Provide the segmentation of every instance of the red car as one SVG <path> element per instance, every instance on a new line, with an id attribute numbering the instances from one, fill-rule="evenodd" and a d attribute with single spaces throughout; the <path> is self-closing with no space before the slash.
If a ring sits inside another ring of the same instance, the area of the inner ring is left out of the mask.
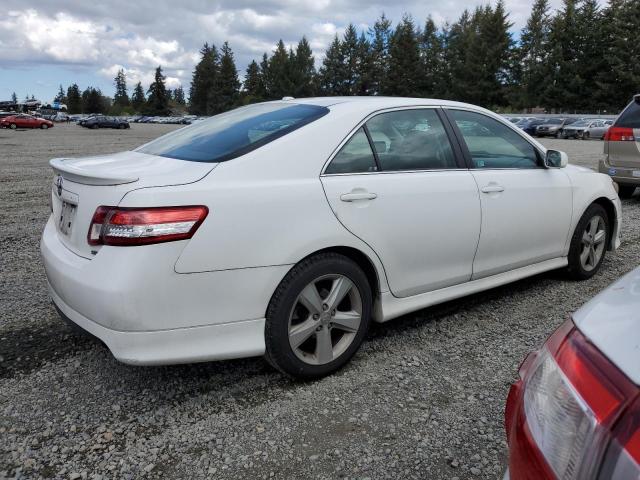
<path id="1" fill-rule="evenodd" d="M 0 127 L 13 129 L 20 128 L 36 128 L 47 129 L 54 126 L 53 122 L 45 119 L 23 114 L 17 114 L 19 115 L 10 116 L 0 119 Z"/>

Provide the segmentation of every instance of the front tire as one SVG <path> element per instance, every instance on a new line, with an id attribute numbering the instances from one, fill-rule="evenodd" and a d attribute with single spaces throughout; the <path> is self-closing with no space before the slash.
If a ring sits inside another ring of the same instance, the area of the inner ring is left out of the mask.
<path id="1" fill-rule="evenodd" d="M 48 129 L 48 125 L 44 124 L 42 124 L 40 128 L 44 130 Z"/>
<path id="2" fill-rule="evenodd" d="M 324 253 L 309 258 L 296 265 L 283 279 L 273 295 L 267 311 L 265 330 L 266 359 L 269 363 L 282 372 L 292 377 L 303 380 L 320 378 L 341 369 L 358 350 L 367 333 L 371 319 L 372 305 L 372 291 L 366 276 L 357 264 L 345 256 L 334 253 Z"/>
<path id="3" fill-rule="evenodd" d="M 589 140 L 590 138 L 590 133 L 588 132 L 583 132 L 582 136 L 582 140 Z"/>
<path id="4" fill-rule="evenodd" d="M 12 123 L 9 125 L 10 129 L 15 130 L 17 129 L 17 125 L 14 123 Z"/>
<path id="5" fill-rule="evenodd" d="M 601 205 L 592 204 L 587 209 L 578 223 L 572 237 L 569 251 L 567 271 L 570 277 L 576 280 L 585 280 L 591 278 L 600 268 L 605 257 L 610 233 L 610 225 L 607 213 Z"/>

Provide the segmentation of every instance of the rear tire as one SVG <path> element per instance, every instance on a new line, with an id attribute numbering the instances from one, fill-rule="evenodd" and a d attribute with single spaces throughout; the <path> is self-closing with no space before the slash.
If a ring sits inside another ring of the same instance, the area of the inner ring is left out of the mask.
<path id="1" fill-rule="evenodd" d="M 598 272 L 605 257 L 610 235 L 610 222 L 606 211 L 601 205 L 593 203 L 589 206 L 578 223 L 572 237 L 569 251 L 567 272 L 570 277 L 576 280 L 585 280 L 590 278 Z"/>
<path id="2" fill-rule="evenodd" d="M 15 123 L 11 123 L 9 126 L 10 129 L 15 130 L 17 129 L 17 125 Z"/>
<path id="3" fill-rule="evenodd" d="M 289 376 L 303 380 L 320 378 L 341 369 L 358 350 L 368 331 L 372 309 L 372 291 L 366 276 L 357 264 L 347 257 L 334 253 L 325 253 L 310 257 L 294 267 L 281 282 L 272 297 L 267 310 L 265 330 L 266 360 L 277 369 Z"/>
<path id="4" fill-rule="evenodd" d="M 123 124 L 120 124 L 118 128 L 120 129 L 124 129 L 127 127 Z"/>
<path id="5" fill-rule="evenodd" d="M 622 185 L 618 184 L 618 190 L 619 188 L 618 194 L 619 198 L 624 199 L 626 199 L 631 198 L 634 193 L 636 189 L 636 185 Z"/>
<path id="6" fill-rule="evenodd" d="M 590 133 L 588 132 L 583 132 L 582 139 L 583 140 L 589 140 L 590 138 Z"/>

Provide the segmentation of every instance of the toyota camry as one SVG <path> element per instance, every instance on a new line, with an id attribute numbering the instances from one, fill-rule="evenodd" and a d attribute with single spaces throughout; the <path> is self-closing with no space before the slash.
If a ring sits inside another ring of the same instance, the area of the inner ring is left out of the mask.
<path id="1" fill-rule="evenodd" d="M 620 202 L 610 177 L 569 164 L 565 153 L 547 149 L 499 115 L 472 105 L 438 100 L 371 97 L 337 97 L 268 102 L 239 108 L 168 134 L 132 151 L 93 157 L 53 159 L 52 212 L 40 244 L 52 300 L 63 317 L 102 340 L 118 360 L 134 364 L 171 364 L 264 355 L 279 370 L 297 378 L 315 378 L 331 373 L 347 363 L 361 345 L 371 321 L 384 322 L 419 309 L 550 270 L 563 269 L 574 279 L 586 279 L 598 272 L 607 251 L 618 248 L 621 216 Z"/>

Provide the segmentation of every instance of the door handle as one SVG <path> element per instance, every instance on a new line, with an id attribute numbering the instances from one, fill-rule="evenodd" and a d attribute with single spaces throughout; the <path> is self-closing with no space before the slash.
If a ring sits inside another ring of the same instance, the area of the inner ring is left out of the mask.
<path id="1" fill-rule="evenodd" d="M 340 197 L 341 201 L 348 202 L 358 201 L 363 200 L 373 200 L 377 198 L 377 194 L 364 191 L 353 191 L 353 192 L 341 195 Z"/>
<path id="2" fill-rule="evenodd" d="M 492 183 L 483 187 L 482 187 L 481 191 L 484 193 L 493 193 L 502 192 L 505 190 L 503 186 L 496 184 Z"/>

